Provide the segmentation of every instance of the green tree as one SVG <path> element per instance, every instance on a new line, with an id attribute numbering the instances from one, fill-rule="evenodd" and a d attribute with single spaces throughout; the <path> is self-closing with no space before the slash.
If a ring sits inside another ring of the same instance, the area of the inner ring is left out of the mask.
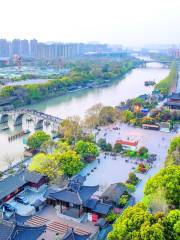
<path id="1" fill-rule="evenodd" d="M 180 136 L 177 136 L 171 140 L 170 146 L 168 150 L 168 154 L 165 162 L 165 166 L 169 166 L 173 164 L 178 165 L 180 165 Z"/>
<path id="2" fill-rule="evenodd" d="M 180 238 L 180 210 L 176 209 L 177 210 L 173 210 L 169 212 L 169 213 L 164 220 L 165 235 L 165 239 L 168 240 L 179 240 Z"/>
<path id="3" fill-rule="evenodd" d="M 49 141 L 50 141 L 50 136 L 43 131 L 39 130 L 41 131 L 37 131 L 30 136 L 29 137 L 27 143 L 27 144 L 29 147 L 30 148 L 34 150 L 39 149 L 44 142 Z"/>
<path id="4" fill-rule="evenodd" d="M 86 161 L 91 161 L 91 160 L 96 158 L 99 154 L 99 151 L 97 145 L 93 143 L 89 142 L 86 142 L 81 140 L 77 142 L 75 146 L 75 150 L 79 155 L 80 153 L 81 158 Z"/>
<path id="5" fill-rule="evenodd" d="M 148 153 L 148 149 L 145 147 L 143 146 L 139 148 L 138 153 L 140 156 L 143 156 L 147 154 Z"/>
<path id="6" fill-rule="evenodd" d="M 164 79 L 160 81 L 160 82 L 156 84 L 155 89 L 160 91 L 161 93 L 162 94 L 167 95 L 170 91 L 172 87 L 175 83 L 177 76 L 177 67 L 175 63 L 173 63 L 171 67 L 171 70 L 168 76 Z"/>
<path id="7" fill-rule="evenodd" d="M 114 224 L 113 226 L 113 230 L 108 235 L 108 240 L 164 240 L 164 236 L 163 227 L 156 219 L 155 216 L 149 213 L 146 208 L 143 204 L 136 204 L 136 205 L 132 207 L 128 207 L 120 216 Z"/>
<path id="8" fill-rule="evenodd" d="M 50 180 L 54 180 L 56 179 L 63 174 L 61 167 L 61 165 L 57 158 L 54 155 L 50 154 L 39 153 L 33 157 L 32 161 L 29 166 L 29 170 L 32 171 L 38 172 L 47 176 Z"/>
<path id="9" fill-rule="evenodd" d="M 129 174 L 127 182 L 128 183 L 135 185 L 139 182 L 139 179 L 134 172 L 133 172 L 129 173 Z"/>
<path id="10" fill-rule="evenodd" d="M 65 175 L 70 176 L 77 174 L 83 167 L 84 165 L 81 161 L 79 155 L 74 151 L 70 150 L 60 154 L 56 154 L 55 156 L 61 164 L 61 169 Z"/>
<path id="11" fill-rule="evenodd" d="M 127 123 L 131 123 L 129 122 L 134 118 L 134 114 L 130 111 L 128 110 L 126 110 L 122 112 L 122 118 L 123 122 Z"/>
<path id="12" fill-rule="evenodd" d="M 145 186 L 145 188 L 144 192 L 146 196 L 150 196 L 159 189 L 161 189 L 164 191 L 166 200 L 167 200 L 167 203 L 171 205 L 179 206 L 180 186 L 179 187 L 180 173 L 180 166 L 177 166 L 173 165 L 171 166 L 170 166 L 160 170 L 159 172 L 148 180 Z"/>
<path id="13" fill-rule="evenodd" d="M 113 150 L 114 152 L 119 153 L 123 150 L 123 148 L 121 144 L 119 143 L 115 143 Z"/>

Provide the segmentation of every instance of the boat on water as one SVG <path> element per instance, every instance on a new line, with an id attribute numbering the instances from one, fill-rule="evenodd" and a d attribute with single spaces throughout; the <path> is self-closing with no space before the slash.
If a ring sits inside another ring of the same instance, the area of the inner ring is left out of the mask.
<path id="1" fill-rule="evenodd" d="M 4 126 L 6 127 L 2 127 L 0 130 L 0 131 L 4 131 L 9 129 L 9 126 Z"/>
<path id="2" fill-rule="evenodd" d="M 28 130 L 24 130 L 23 133 L 26 134 L 30 134 L 30 130 L 26 129 Z"/>
<path id="3" fill-rule="evenodd" d="M 147 86 L 153 86 L 157 83 L 154 81 L 145 81 L 144 85 Z"/>

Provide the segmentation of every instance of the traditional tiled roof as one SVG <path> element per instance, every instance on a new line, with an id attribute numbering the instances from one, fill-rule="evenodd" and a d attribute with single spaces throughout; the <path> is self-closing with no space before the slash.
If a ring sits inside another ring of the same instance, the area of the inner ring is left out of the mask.
<path id="1" fill-rule="evenodd" d="M 29 182 L 37 183 L 43 176 L 41 174 L 32 172 L 24 171 L 22 171 L 14 175 L 9 176 L 6 178 L 0 181 L 0 199 L 2 199 L 11 193 L 15 191 L 20 187 Z"/>
<path id="2" fill-rule="evenodd" d="M 92 209 L 93 212 L 105 215 L 109 213 L 109 212 L 112 208 L 112 205 L 99 202 L 98 202 L 95 207 L 96 208 Z"/>
<path id="3" fill-rule="evenodd" d="M 46 227 L 45 225 L 43 226 L 37 227 L 33 227 L 16 224 L 12 222 L 7 222 L 9 221 L 2 220 L 0 223 L 0 240 L 35 240 L 39 238 L 41 234 L 45 231 Z"/>
<path id="4" fill-rule="evenodd" d="M 123 145 L 131 146 L 136 147 L 138 145 L 138 141 L 131 141 L 121 140 L 117 140 L 116 143 Z"/>
<path id="5" fill-rule="evenodd" d="M 81 188 L 76 191 L 71 188 L 66 188 L 61 190 L 54 193 L 50 193 L 49 196 L 54 199 L 66 202 L 69 202 L 77 205 L 81 205 L 85 202 L 98 190 L 99 186 L 82 186 Z M 48 196 L 47 197 L 48 199 Z"/>
<path id="6" fill-rule="evenodd" d="M 105 214 L 104 215 L 108 214 L 108 213 L 112 207 L 112 205 L 103 203 L 96 199 L 89 199 L 88 201 L 83 204 L 83 206 L 90 209 L 94 212 L 101 214 Z"/>
<path id="7" fill-rule="evenodd" d="M 41 179 L 43 175 L 40 174 L 36 172 L 25 171 L 24 174 L 25 178 L 27 182 L 38 183 Z"/>
<path id="8" fill-rule="evenodd" d="M 7 221 L 4 221 L 0 222 L 0 239 L 3 240 L 8 240 L 10 237 L 15 227 L 16 226 L 12 223 Z"/>
<path id="9" fill-rule="evenodd" d="M 35 227 L 25 226 L 16 225 L 16 226 L 12 234 L 11 239 L 14 240 L 37 240 L 44 232 L 46 228 L 45 224 L 44 226 Z"/>
<path id="10" fill-rule="evenodd" d="M 127 192 L 127 188 L 123 185 L 120 183 L 113 183 L 115 184 L 111 184 L 107 189 L 101 196 L 102 199 L 106 202 L 111 202 L 118 203 L 119 199 L 126 190 Z"/>
<path id="11" fill-rule="evenodd" d="M 63 240 L 89 240 L 90 238 L 90 234 L 82 235 L 75 233 L 73 229 L 71 229 L 73 228 L 69 229 L 62 239 Z"/>

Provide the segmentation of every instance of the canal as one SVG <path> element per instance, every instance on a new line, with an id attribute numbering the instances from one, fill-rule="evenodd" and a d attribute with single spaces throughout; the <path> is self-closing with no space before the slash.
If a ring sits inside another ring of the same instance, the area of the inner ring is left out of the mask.
<path id="1" fill-rule="evenodd" d="M 145 93 L 149 93 L 152 91 L 152 87 L 145 87 L 144 82 L 148 80 L 153 80 L 157 82 L 167 76 L 170 70 L 163 68 L 161 64 L 157 63 L 151 63 L 145 68 L 140 68 L 134 69 L 129 73 L 121 79 L 114 81 L 111 86 L 105 88 L 89 89 L 71 93 L 60 97 L 49 99 L 40 103 L 32 105 L 31 108 L 62 118 L 75 115 L 84 116 L 87 109 L 93 105 L 99 103 L 106 105 L 110 105 L 114 106 L 125 100 L 129 98 L 133 98 Z M 10 156 L 16 160 L 21 156 L 21 158 L 24 150 L 23 139 L 21 138 L 11 143 L 8 142 L 8 136 L 20 130 L 20 127 L 15 129 L 10 124 L 10 129 L 6 131 L 0 132 L 0 151 L 1 155 L 0 162 L 0 171 L 7 165 L 7 158 Z M 23 124 L 23 130 L 28 128 L 27 124 Z"/>

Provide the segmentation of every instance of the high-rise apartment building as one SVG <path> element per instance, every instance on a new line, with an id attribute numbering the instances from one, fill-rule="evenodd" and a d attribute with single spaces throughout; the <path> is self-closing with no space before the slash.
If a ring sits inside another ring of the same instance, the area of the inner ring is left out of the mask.
<path id="1" fill-rule="evenodd" d="M 5 39 L 0 39 L 0 57 L 9 57 L 10 55 L 10 43 Z"/>
<path id="2" fill-rule="evenodd" d="M 55 60 L 63 58 L 69 58 L 67 59 L 73 58 L 84 55 L 84 54 L 92 52 L 97 53 L 102 53 L 107 51 L 107 44 L 91 43 L 86 44 L 82 43 L 45 43 L 39 42 L 35 39 L 30 40 L 30 43 L 28 40 L 24 39 L 25 40 L 15 39 L 11 42 L 13 43 L 7 41 L 6 39 L 0 39 L 0 57 L 11 57 L 14 55 L 18 55 L 22 57 L 29 57 L 48 60 Z"/>
<path id="3" fill-rule="evenodd" d="M 20 39 L 14 39 L 11 44 L 11 55 L 17 55 L 15 54 L 20 55 L 21 53 L 21 43 Z"/>
<path id="4" fill-rule="evenodd" d="M 29 49 L 29 44 L 28 40 L 24 39 L 25 40 L 21 40 L 21 48 L 20 55 L 24 57 L 29 57 L 29 52 L 30 54 Z"/>
<path id="5" fill-rule="evenodd" d="M 36 58 L 38 55 L 38 41 L 36 39 L 32 39 L 31 41 L 30 39 L 30 56 Z"/>

